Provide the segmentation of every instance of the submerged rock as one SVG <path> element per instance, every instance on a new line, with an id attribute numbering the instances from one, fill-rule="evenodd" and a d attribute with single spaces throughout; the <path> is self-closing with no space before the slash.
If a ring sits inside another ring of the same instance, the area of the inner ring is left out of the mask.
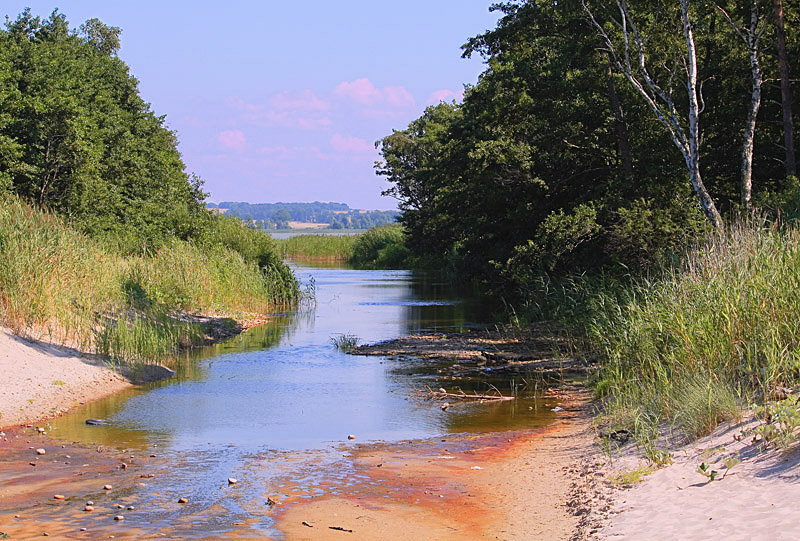
<path id="1" fill-rule="evenodd" d="M 91 419 L 86 419 L 85 423 L 86 425 L 95 426 L 106 426 L 110 424 L 107 420 L 101 419 L 95 419 L 89 418 Z"/>

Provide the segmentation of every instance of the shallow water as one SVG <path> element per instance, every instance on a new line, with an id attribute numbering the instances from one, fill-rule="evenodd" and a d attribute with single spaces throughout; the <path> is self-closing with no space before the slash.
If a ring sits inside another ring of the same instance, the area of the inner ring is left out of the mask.
<path id="1" fill-rule="evenodd" d="M 177 451 L 223 447 L 251 453 L 272 450 L 317 449 L 355 434 L 359 441 L 396 440 L 428 437 L 453 431 L 502 430 L 547 422 L 537 401 L 532 411 L 527 400 L 462 407 L 446 413 L 431 403 L 410 398 L 426 384 L 439 386 L 435 370 L 406 361 L 348 355 L 335 349 L 330 338 L 342 334 L 356 334 L 362 343 L 389 339 L 420 330 L 446 331 L 477 325 L 488 316 L 477 303 L 453 294 L 445 285 L 405 271 L 374 271 L 305 267 L 295 267 L 302 281 L 315 283 L 316 305 L 292 314 L 276 315 L 271 322 L 227 342 L 188 356 L 178 367 L 176 378 L 120 394 L 86 406 L 53 422 L 53 433 L 74 441 L 132 447 L 156 444 Z M 85 426 L 86 417 L 108 419 L 110 427 Z M 482 381 L 463 381 L 462 386 L 481 388 Z M 485 379 L 489 383 L 507 386 L 508 382 Z"/>
<path id="2" fill-rule="evenodd" d="M 229 341 L 188 355 L 177 367 L 175 378 L 124 392 L 90 404 L 52 422 L 48 437 L 117 449 L 121 461 L 131 462 L 134 476 L 140 471 L 157 473 L 113 495 L 138 510 L 126 513 L 125 529 L 130 534 L 200 538 L 224 534 L 240 522 L 248 536 L 279 538 L 271 511 L 265 505 L 266 496 L 289 500 L 342 491 L 351 485 L 367 482 L 354 472 L 349 452 L 358 444 L 447 437 L 451 450 L 462 434 L 536 428 L 550 423 L 555 417 L 553 400 L 522 393 L 517 400 L 483 404 L 460 404 L 443 411 L 437 403 L 418 398 L 425 386 L 482 391 L 494 384 L 507 395 L 521 382 L 484 373 L 454 380 L 440 373 L 436 365 L 408 359 L 350 356 L 335 349 L 330 338 L 342 334 L 356 334 L 363 344 L 394 338 L 416 331 L 444 332 L 479 326 L 488 319 L 487 307 L 456 294 L 445 285 L 407 271 L 362 271 L 349 269 L 296 266 L 297 275 L 316 289 L 316 304 L 296 313 L 275 315 L 269 322 Z M 52 531 L 71 532 L 88 525 L 93 534 L 116 532 L 112 519 L 95 514 L 90 517 L 77 507 L 69 514 L 47 505 L 24 511 Z M 109 426 L 86 426 L 86 418 L 108 419 Z M 233 488 L 226 486 L 229 476 L 242 480 Z M 188 497 L 189 505 L 175 504 L 177 497 Z M 102 494 L 85 494 L 86 499 L 100 500 Z"/>

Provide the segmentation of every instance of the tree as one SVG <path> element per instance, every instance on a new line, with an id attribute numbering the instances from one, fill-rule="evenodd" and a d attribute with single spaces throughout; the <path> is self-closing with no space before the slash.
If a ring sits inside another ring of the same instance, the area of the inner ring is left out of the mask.
<path id="1" fill-rule="evenodd" d="M 758 0 L 750 0 L 750 20 L 748 26 L 742 26 L 736 23 L 725 9 L 717 4 L 717 8 L 722 14 L 738 38 L 744 42 L 747 48 L 751 72 L 751 80 L 752 88 L 743 137 L 743 142 L 740 187 L 740 198 L 742 206 L 747 209 L 751 208 L 752 190 L 753 152 L 756 124 L 759 109 L 761 104 L 762 72 L 760 60 L 760 45 L 763 34 L 767 27 L 766 18 L 760 15 Z"/>
<path id="2" fill-rule="evenodd" d="M 782 0 L 773 0 L 777 41 L 776 39 L 780 70 L 784 138 L 785 158 L 785 169 L 787 177 L 796 175 L 796 169 L 792 107 L 792 93 L 784 21 L 784 12 Z"/>
<path id="3" fill-rule="evenodd" d="M 722 219 L 711 196 L 703 183 L 700 168 L 700 130 L 699 121 L 702 110 L 702 89 L 698 85 L 698 65 L 693 22 L 690 16 L 689 0 L 680 0 L 680 11 L 679 28 L 683 35 L 684 47 L 677 48 L 662 66 L 666 79 L 666 86 L 656 81 L 649 64 L 648 36 L 642 33 L 626 0 L 616 0 L 620 19 L 609 17 L 614 29 L 608 29 L 599 22 L 586 0 L 582 0 L 582 5 L 604 42 L 607 52 L 611 54 L 618 68 L 652 110 L 658 119 L 667 129 L 675 145 L 683 156 L 695 195 L 710 223 L 717 228 L 722 227 Z M 674 81 L 679 69 L 683 71 L 688 110 L 688 121 L 684 121 L 673 97 Z M 619 34 L 618 38 L 611 37 L 615 29 Z M 615 41 L 620 41 L 621 45 L 615 45 Z"/>

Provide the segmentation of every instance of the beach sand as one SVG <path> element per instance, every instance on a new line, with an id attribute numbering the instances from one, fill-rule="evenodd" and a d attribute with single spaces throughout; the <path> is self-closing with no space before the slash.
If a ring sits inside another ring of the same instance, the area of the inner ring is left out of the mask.
<path id="1" fill-rule="evenodd" d="M 107 396 L 131 385 L 125 378 L 102 365 L 100 360 L 85 356 L 73 349 L 55 346 L 42 342 L 32 342 L 14 335 L 4 328 L 0 328 L 0 428 L 40 421 L 57 416 L 81 404 Z"/>
<path id="2" fill-rule="evenodd" d="M 673 452 L 673 464 L 654 472 L 639 484 L 627 489 L 616 490 L 611 497 L 612 503 L 602 520 L 601 528 L 593 538 L 639 540 L 676 539 L 697 540 L 800 540 L 800 511 L 797 506 L 800 496 L 800 452 L 790 449 L 788 453 L 772 449 L 763 451 L 750 435 L 737 440 L 743 429 L 757 424 L 751 420 L 747 424 L 720 428 L 713 435 L 684 446 Z M 696 470 L 703 461 L 719 472 L 717 480 L 710 481 Z M 723 459 L 734 456 L 743 462 L 732 467 L 724 479 L 720 479 L 726 469 Z M 629 458 L 617 462 L 611 471 L 635 467 Z M 595 515 L 600 510 L 595 504 Z"/>

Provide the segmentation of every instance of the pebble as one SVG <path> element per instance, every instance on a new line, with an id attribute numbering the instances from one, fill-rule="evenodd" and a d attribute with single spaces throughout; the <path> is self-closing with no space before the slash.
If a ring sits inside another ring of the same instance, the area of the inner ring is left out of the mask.
<path id="1" fill-rule="evenodd" d="M 42 455 L 46 454 L 46 450 L 42 448 L 39 448 L 35 450 L 38 455 Z"/>
<path id="2" fill-rule="evenodd" d="M 95 505 L 93 501 L 88 501 L 87 500 L 86 505 L 91 506 Z"/>
<path id="3" fill-rule="evenodd" d="M 94 507 L 91 505 L 87 505 L 84 507 L 84 511 L 89 512 L 94 511 Z"/>
<path id="4" fill-rule="evenodd" d="M 114 517 L 115 522 L 116 521 L 122 521 L 124 520 L 124 516 L 120 515 L 118 515 Z"/>
<path id="5" fill-rule="evenodd" d="M 84 532 L 87 531 L 87 528 L 83 527 L 78 531 Z"/>
<path id="6" fill-rule="evenodd" d="M 113 486 L 111 485 L 104 485 L 103 489 L 106 490 L 112 490 Z"/>
<path id="7" fill-rule="evenodd" d="M 233 478 L 228 478 L 228 484 L 232 485 L 237 483 L 238 481 L 237 479 Z"/>
<path id="8" fill-rule="evenodd" d="M 186 497 L 182 497 L 178 499 L 178 503 L 183 504 L 184 504 L 188 503 L 188 499 Z"/>
<path id="9" fill-rule="evenodd" d="M 38 432 L 43 434 L 44 432 L 45 434 L 45 428 L 41 427 L 38 427 L 37 430 Z"/>
<path id="10" fill-rule="evenodd" d="M 119 509 L 123 509 L 125 506 L 121 504 L 116 504 L 115 507 Z"/>
<path id="11" fill-rule="evenodd" d="M 13 517 L 17 519 L 21 518 L 21 515 L 18 514 Z"/>
<path id="12" fill-rule="evenodd" d="M 64 500 L 65 498 L 65 496 L 60 494 L 57 494 L 53 496 L 54 499 L 59 500 Z"/>
<path id="13" fill-rule="evenodd" d="M 348 440 L 355 440 L 355 435 L 350 434 L 349 436 L 348 434 Z"/>
<path id="14" fill-rule="evenodd" d="M 129 506 L 128 505 L 127 510 L 131 511 L 135 510 L 135 507 L 133 506 Z"/>

